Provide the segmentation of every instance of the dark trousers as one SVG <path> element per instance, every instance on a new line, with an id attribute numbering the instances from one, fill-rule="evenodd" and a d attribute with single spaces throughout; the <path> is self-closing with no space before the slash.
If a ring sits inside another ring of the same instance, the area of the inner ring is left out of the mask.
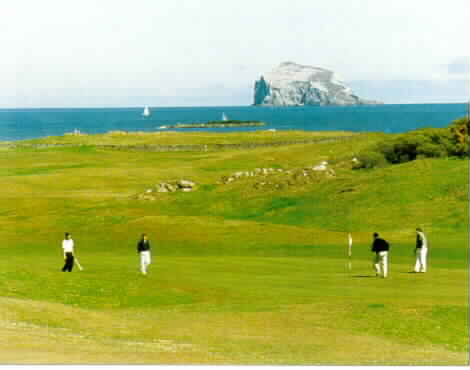
<path id="1" fill-rule="evenodd" d="M 65 263 L 62 269 L 63 272 L 67 271 L 70 272 L 72 271 L 74 263 L 74 258 L 73 253 L 69 252 L 66 253 Z"/>

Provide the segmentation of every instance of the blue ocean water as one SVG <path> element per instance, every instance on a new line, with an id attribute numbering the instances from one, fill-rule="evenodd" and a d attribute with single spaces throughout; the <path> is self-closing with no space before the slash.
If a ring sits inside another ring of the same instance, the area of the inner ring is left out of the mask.
<path id="1" fill-rule="evenodd" d="M 218 129 L 178 129 L 178 131 L 212 131 L 219 132 L 264 130 L 268 129 L 285 130 L 344 130 L 358 132 L 375 132 L 398 133 L 424 127 L 444 127 L 455 119 L 466 116 L 468 104 L 407 104 L 405 105 L 355 106 L 339 107 L 256 107 L 252 106 L 234 107 L 151 107 L 152 116 L 144 118 L 142 114 L 143 108 L 99 108 L 41 109 L 0 109 L 0 141 L 13 141 L 48 136 L 62 135 L 75 129 L 91 134 L 108 132 L 113 130 L 134 131 L 157 131 L 159 127 L 181 123 L 193 123 L 220 120 L 224 113 L 229 119 L 242 120 L 258 120 L 267 123 L 265 127 L 254 127 Z"/>

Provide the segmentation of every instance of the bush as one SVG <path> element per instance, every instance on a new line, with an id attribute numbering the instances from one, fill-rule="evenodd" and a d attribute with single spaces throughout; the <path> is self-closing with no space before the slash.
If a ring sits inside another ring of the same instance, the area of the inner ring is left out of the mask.
<path id="1" fill-rule="evenodd" d="M 450 132 L 451 138 L 453 144 L 452 153 L 453 155 L 462 157 L 469 155 L 469 144 L 470 124 L 470 120 L 467 118 L 460 118 L 460 119 L 453 121 L 449 128 L 450 128 Z"/>
<path id="2" fill-rule="evenodd" d="M 406 162 L 414 160 L 420 157 L 443 157 L 449 155 L 452 149 L 449 133 L 448 129 L 423 129 L 401 135 L 392 140 L 385 141 L 379 144 L 379 151 L 382 152 L 387 161 L 393 164 Z"/>
<path id="3" fill-rule="evenodd" d="M 370 168 L 382 166 L 387 163 L 396 164 L 412 161 L 421 158 L 434 158 L 450 156 L 468 156 L 469 152 L 469 140 L 470 124 L 468 118 L 462 118 L 452 122 L 450 126 L 446 128 L 428 128 L 412 131 L 381 142 L 376 146 L 366 151 L 360 153 L 357 157 L 359 162 L 354 165 L 354 169 L 365 168 Z"/>
<path id="4" fill-rule="evenodd" d="M 424 143 L 418 147 L 416 152 L 417 156 L 416 158 L 438 157 L 446 157 L 448 154 L 447 150 L 443 147 L 437 144 L 431 143 Z"/>
<path id="5" fill-rule="evenodd" d="M 354 164 L 353 168 L 355 169 L 368 168 L 372 168 L 385 166 L 387 163 L 386 159 L 384 158 L 383 154 L 376 151 L 371 151 L 367 152 L 363 152 L 358 155 L 357 158 L 358 161 Z"/>

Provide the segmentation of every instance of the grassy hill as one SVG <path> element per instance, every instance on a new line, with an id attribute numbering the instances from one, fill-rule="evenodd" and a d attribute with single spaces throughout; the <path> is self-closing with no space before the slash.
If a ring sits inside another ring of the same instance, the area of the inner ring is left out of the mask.
<path id="1" fill-rule="evenodd" d="M 468 364 L 468 160 L 442 158 L 421 160 L 370 170 L 353 170 L 351 159 L 359 152 L 384 138 L 384 134 L 273 132 L 221 134 L 167 132 L 158 134 L 137 134 L 123 133 L 47 138 L 22 142 L 29 145 L 0 147 L 0 175 L 2 186 L 0 216 L 0 363 L 170 363 L 255 364 Z M 292 142 L 311 139 L 312 143 L 259 147 L 240 150 L 159 152 L 131 150 L 107 150 L 100 145 L 187 145 Z M 371 234 L 377 231 L 392 244 L 390 278 L 375 279 L 371 264 Z M 428 274 L 409 274 L 414 264 L 414 230 L 418 225 L 424 228 L 431 242 Z M 63 262 L 60 244 L 65 231 L 71 231 L 84 272 L 60 273 Z M 154 193 L 154 200 L 140 200 L 135 197 L 158 183 L 186 178 L 197 183 L 195 192 Z M 148 277 L 139 275 L 136 242 L 143 231 L 149 235 L 153 248 L 153 260 Z M 248 176 L 224 185 L 222 179 L 239 171 L 252 171 L 258 168 L 273 168 L 277 172 L 268 176 Z M 334 171 L 334 176 L 304 170 L 326 160 Z M 352 268 L 348 268 L 346 249 L 348 231 L 354 236 Z M 73 144 L 40 148 L 30 145 L 35 144 Z"/>

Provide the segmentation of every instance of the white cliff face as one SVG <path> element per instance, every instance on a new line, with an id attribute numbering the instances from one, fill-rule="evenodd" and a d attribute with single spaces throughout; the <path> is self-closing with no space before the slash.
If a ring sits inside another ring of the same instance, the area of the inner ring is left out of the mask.
<path id="1" fill-rule="evenodd" d="M 325 69 L 311 66 L 305 66 L 290 62 L 284 62 L 278 67 L 255 82 L 254 105 L 292 106 L 299 105 L 349 105 L 382 104 L 379 102 L 371 101 L 362 99 L 353 94 L 352 90 L 342 82 L 338 76 L 333 72 Z"/>

